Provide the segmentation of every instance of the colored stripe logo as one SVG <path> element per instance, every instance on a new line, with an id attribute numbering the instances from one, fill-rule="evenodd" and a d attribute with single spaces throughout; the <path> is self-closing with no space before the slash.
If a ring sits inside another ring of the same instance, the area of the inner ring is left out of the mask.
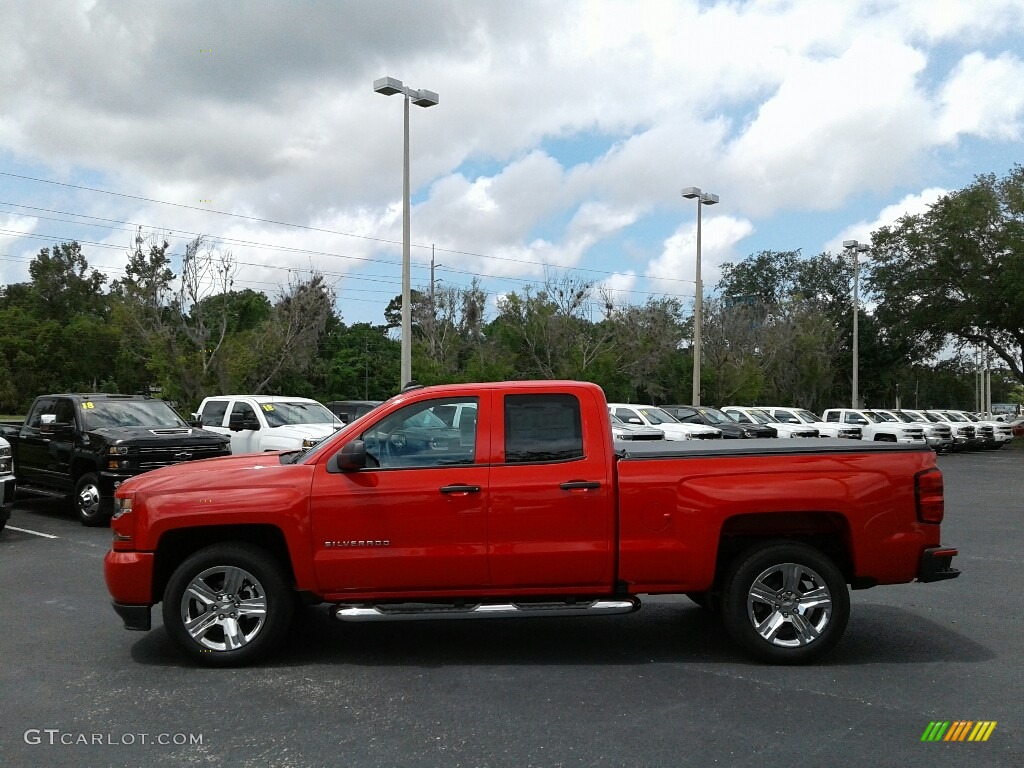
<path id="1" fill-rule="evenodd" d="M 922 742 L 960 742 L 967 741 L 978 742 L 987 741 L 997 725 L 997 721 L 931 721 L 920 738 Z"/>

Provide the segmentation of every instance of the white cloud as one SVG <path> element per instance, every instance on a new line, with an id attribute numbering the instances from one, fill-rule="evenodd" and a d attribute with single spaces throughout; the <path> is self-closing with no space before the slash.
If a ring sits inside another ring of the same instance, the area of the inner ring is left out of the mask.
<path id="1" fill-rule="evenodd" d="M 114 219 L 140 215 L 147 224 L 336 254 L 329 257 L 235 245 L 236 255 L 259 265 L 246 273 L 272 290 L 283 267 L 345 274 L 340 287 L 355 286 L 353 256 L 387 261 L 372 270 L 392 275 L 401 250 L 390 241 L 401 240 L 402 100 L 374 94 L 371 81 L 385 74 L 440 93 L 439 106 L 410 111 L 414 283 L 423 274 L 433 242 L 447 267 L 507 278 L 542 277 L 542 264 L 622 271 L 624 265 L 596 261 L 613 238 L 636 257 L 637 286 L 647 273 L 668 293 L 692 292 L 692 285 L 665 279 L 693 273 L 693 235 L 684 227 L 662 244 L 665 216 L 690 217 L 679 188 L 697 184 L 722 196 L 721 216 L 708 217 L 704 244 L 706 285 L 713 285 L 718 263 L 743 257 L 734 251 L 755 226 L 765 236 L 795 211 L 835 212 L 860 193 L 953 184 L 944 167 L 963 137 L 1003 143 L 1020 140 L 1024 107 L 1020 29 L 1024 21 L 1024 0 L 760 0 L 710 3 L 687 0 L 624 0 L 494 3 L 441 0 L 395 3 L 269 4 L 240 12 L 222 3 L 95 3 L 54 0 L 29 4 L 0 0 L 0 43 L 6 62 L 0 73 L 0 158 L 101 177 L 108 189 L 180 203 L 210 200 L 220 210 L 346 232 L 363 238 L 288 229 L 182 209 L 106 201 L 100 206 Z M 380 283 L 381 309 L 392 285 Z"/>
<path id="2" fill-rule="evenodd" d="M 961 60 L 942 89 L 941 98 L 942 113 L 939 118 L 939 134 L 945 141 L 951 141 L 964 134 L 990 139 L 1009 141 L 1020 141 L 1024 116 L 1024 63 L 1014 55 L 1004 53 L 993 60 L 980 53 L 975 51 Z"/>
<path id="3" fill-rule="evenodd" d="M 679 295 L 695 296 L 696 258 L 696 223 L 681 226 L 674 234 L 665 240 L 661 255 L 649 263 L 646 273 L 654 282 L 660 292 Z M 720 280 L 722 264 L 737 260 L 736 246 L 754 231 L 753 223 L 730 216 L 709 216 L 702 219 L 701 246 L 701 278 L 706 292 Z"/>
<path id="4" fill-rule="evenodd" d="M 912 216 L 924 213 L 941 197 L 948 194 L 948 190 L 940 188 L 928 188 L 919 193 L 907 195 L 899 201 L 882 209 L 874 220 L 858 222 L 847 227 L 824 245 L 823 250 L 836 254 L 841 253 L 843 249 L 842 243 L 846 240 L 856 240 L 870 245 L 872 233 L 884 226 L 890 226 L 903 216 Z"/>

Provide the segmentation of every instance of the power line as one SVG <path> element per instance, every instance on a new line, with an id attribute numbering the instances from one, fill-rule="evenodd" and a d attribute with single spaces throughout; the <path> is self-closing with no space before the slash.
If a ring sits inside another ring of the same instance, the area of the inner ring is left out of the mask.
<path id="1" fill-rule="evenodd" d="M 353 233 L 240 214 L 204 207 L 161 200 L 80 185 L 0 171 L 0 175 L 39 183 L 48 184 L 140 201 L 198 211 L 260 223 L 271 224 L 310 231 L 361 239 L 392 245 L 401 245 L 401 241 Z M 484 254 L 456 249 L 438 248 L 432 245 L 412 243 L 411 246 L 424 249 L 431 248 L 440 253 L 445 253 L 524 264 L 537 267 L 563 269 L 565 268 L 543 262 Z M 575 271 L 609 275 L 623 274 L 621 272 L 581 267 L 573 267 Z M 694 281 L 683 278 L 658 278 L 668 281 L 690 283 Z"/>

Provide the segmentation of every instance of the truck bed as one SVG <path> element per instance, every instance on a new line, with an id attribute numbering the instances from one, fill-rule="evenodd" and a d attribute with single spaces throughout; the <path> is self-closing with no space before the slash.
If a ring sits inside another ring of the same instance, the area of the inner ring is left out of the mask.
<path id="1" fill-rule="evenodd" d="M 933 451 L 927 444 L 920 444 L 861 441 L 832 438 L 805 438 L 781 440 L 776 438 L 756 438 L 734 441 L 706 441 L 702 440 L 674 441 L 615 442 L 615 455 L 621 460 L 677 458 L 730 457 L 813 455 L 847 453 L 863 453 L 881 451 L 914 452 Z"/>

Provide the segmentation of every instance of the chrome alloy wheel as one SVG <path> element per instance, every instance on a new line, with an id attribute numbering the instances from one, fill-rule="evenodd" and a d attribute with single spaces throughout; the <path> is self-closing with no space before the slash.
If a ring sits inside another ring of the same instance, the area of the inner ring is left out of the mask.
<path id="1" fill-rule="evenodd" d="M 774 565 L 760 573 L 750 586 L 747 596 L 747 614 L 756 632 L 766 641 L 775 646 L 786 648 L 805 646 L 815 642 L 825 630 L 832 618 L 833 608 L 832 596 L 824 579 L 814 569 L 802 564 L 787 562 Z"/>
<path id="2" fill-rule="evenodd" d="M 85 482 L 80 485 L 76 497 L 77 509 L 82 519 L 90 520 L 96 518 L 100 512 L 100 494 L 98 485 L 92 482 Z"/>
<path id="3" fill-rule="evenodd" d="M 236 566 L 215 566 L 202 571 L 190 581 L 181 597 L 180 612 L 183 626 L 190 637 L 205 649 L 213 651 L 234 651 L 251 643 L 265 626 L 268 600 L 263 586 L 251 572 Z"/>

